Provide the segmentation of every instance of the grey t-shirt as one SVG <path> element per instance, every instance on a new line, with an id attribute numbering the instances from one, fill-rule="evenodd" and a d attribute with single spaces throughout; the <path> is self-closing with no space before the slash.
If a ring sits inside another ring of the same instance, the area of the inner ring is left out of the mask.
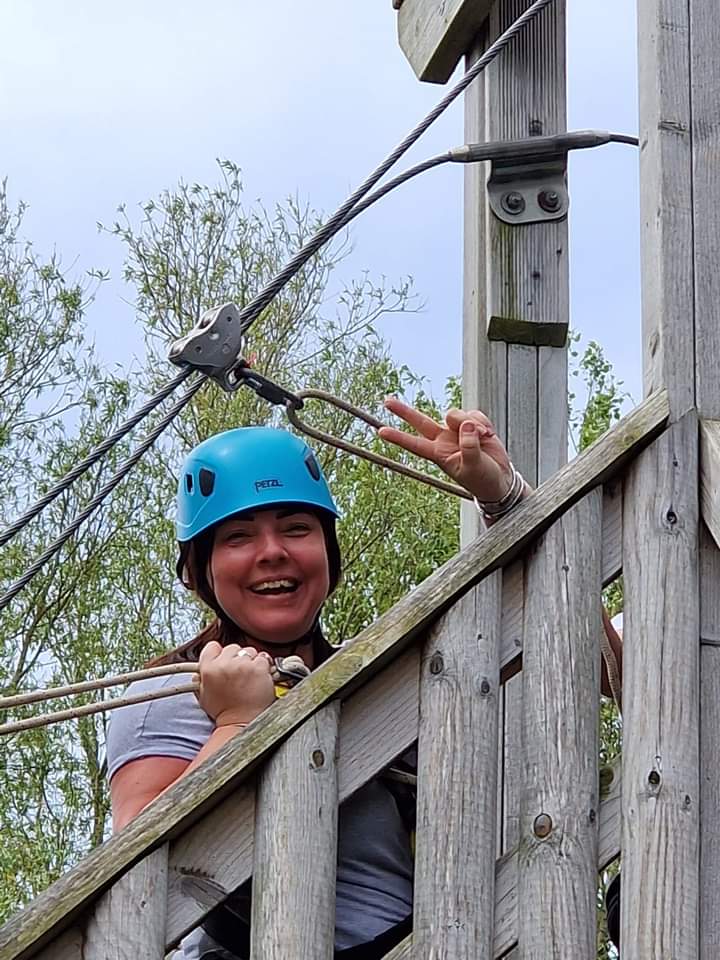
<path id="1" fill-rule="evenodd" d="M 336 950 L 343 949 L 370 941 L 407 917 L 412 912 L 412 859 L 409 838 L 393 796 L 381 782 L 371 781 L 340 806 L 336 901 Z M 121 708 L 111 714 L 107 740 L 108 778 L 112 777 L 125 763 L 145 757 L 163 756 L 192 760 L 212 733 L 215 725 L 202 709 L 194 695 L 189 693 Z M 190 679 L 190 675 L 177 675 L 140 681 L 131 685 L 127 693 L 138 693 L 178 684 Z M 188 941 L 182 957 L 203 957 L 202 948 L 197 942 L 203 935 L 197 932 Z"/>

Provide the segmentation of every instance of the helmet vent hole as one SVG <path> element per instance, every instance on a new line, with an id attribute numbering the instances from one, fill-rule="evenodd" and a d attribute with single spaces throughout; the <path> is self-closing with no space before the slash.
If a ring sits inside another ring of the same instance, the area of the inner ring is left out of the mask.
<path id="1" fill-rule="evenodd" d="M 211 495 L 213 491 L 215 482 L 215 473 L 202 467 L 199 472 L 199 484 L 201 492 L 206 497 Z"/>
<path id="2" fill-rule="evenodd" d="M 192 493 L 193 489 L 193 479 L 192 474 L 186 472 L 185 477 L 185 483 L 187 493 Z"/>
<path id="3" fill-rule="evenodd" d="M 310 474 L 315 481 L 319 481 L 321 474 L 319 466 L 315 457 L 312 453 L 308 453 L 305 458 L 305 464 Z"/>

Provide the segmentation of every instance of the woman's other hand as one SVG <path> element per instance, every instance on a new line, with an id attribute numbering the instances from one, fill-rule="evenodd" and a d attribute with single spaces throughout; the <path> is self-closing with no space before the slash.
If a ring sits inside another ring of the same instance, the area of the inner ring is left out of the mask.
<path id="1" fill-rule="evenodd" d="M 200 680 L 199 701 L 204 710 L 215 722 L 216 726 L 244 725 L 250 722 L 267 708 L 275 699 L 274 683 L 271 674 L 272 662 L 270 656 L 251 647 L 242 647 L 234 643 L 223 647 L 215 640 L 204 646 L 199 658 Z"/>
<path id="2" fill-rule="evenodd" d="M 508 492 L 512 484 L 513 476 L 509 457 L 489 418 L 479 410 L 467 411 L 450 408 L 446 415 L 444 424 L 438 423 L 420 411 L 392 396 L 385 401 L 386 408 L 416 430 L 418 436 L 390 427 L 382 427 L 379 431 L 380 437 L 436 464 L 452 479 L 464 487 L 481 502 L 489 503 L 501 500 Z"/>

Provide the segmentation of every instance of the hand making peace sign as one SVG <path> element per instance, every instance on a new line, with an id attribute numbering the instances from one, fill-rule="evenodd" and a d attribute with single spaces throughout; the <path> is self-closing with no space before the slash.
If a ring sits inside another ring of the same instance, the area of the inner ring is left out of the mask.
<path id="1" fill-rule="evenodd" d="M 466 411 L 451 408 L 446 415 L 444 424 L 438 423 L 420 411 L 392 396 L 385 401 L 385 407 L 415 429 L 418 436 L 390 427 L 381 427 L 378 434 L 382 439 L 393 443 L 436 464 L 452 479 L 463 486 L 481 502 L 496 502 L 507 494 L 512 484 L 513 475 L 509 457 L 490 420 L 485 414 L 478 410 Z"/>

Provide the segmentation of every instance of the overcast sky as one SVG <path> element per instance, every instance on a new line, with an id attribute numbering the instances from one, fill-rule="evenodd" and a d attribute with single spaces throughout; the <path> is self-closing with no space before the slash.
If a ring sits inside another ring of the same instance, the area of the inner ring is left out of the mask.
<path id="1" fill-rule="evenodd" d="M 445 92 L 442 87 L 418 83 L 398 46 L 391 0 L 276 0 L 272 4 L 226 0 L 99 3 L 88 0 L 1 0 L 3 52 L 0 58 L 1 176 L 8 176 L 10 198 L 30 203 L 25 230 L 41 253 L 57 249 L 77 273 L 95 265 L 119 278 L 123 253 L 118 240 L 96 233 L 96 221 L 111 222 L 118 203 L 136 204 L 182 179 L 211 183 L 216 177 L 215 157 L 228 157 L 242 166 L 247 199 L 258 197 L 268 204 L 294 193 L 326 212 L 331 212 Z M 396 358 L 429 377 L 437 394 L 447 377 L 460 371 L 462 168 L 454 165 L 431 172 L 404 187 L 355 222 L 350 270 L 395 278 L 411 274 L 427 308 L 420 316 L 394 317 L 384 328 Z M 587 338 L 599 339 L 637 401 L 640 394 L 640 345 L 637 158 L 633 147 L 611 146 L 571 160 L 572 325 Z M 624 0 L 569 0 L 569 127 L 637 132 L 635 4 Z M 131 312 L 118 279 L 102 289 L 90 316 L 102 356 L 127 362 L 140 347 Z M 461 105 L 457 103 L 406 158 L 408 164 L 463 142 Z"/>

